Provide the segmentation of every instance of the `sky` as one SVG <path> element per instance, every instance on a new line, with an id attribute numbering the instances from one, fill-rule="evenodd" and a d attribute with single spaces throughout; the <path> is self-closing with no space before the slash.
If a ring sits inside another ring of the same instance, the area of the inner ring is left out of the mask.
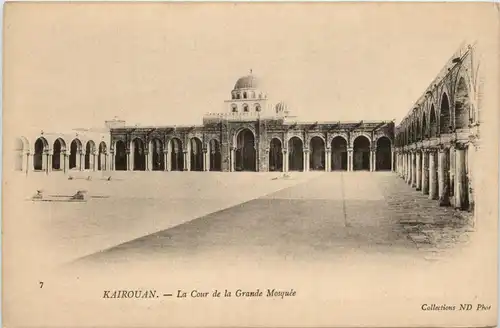
<path id="1" fill-rule="evenodd" d="M 237 79 L 252 70 L 272 99 L 286 102 L 293 113 L 303 120 L 401 120 L 462 42 L 474 40 L 482 33 L 481 17 L 487 4 L 331 3 L 300 4 L 224 3 L 56 4 L 8 4 L 5 10 L 4 122 L 22 122 L 22 128 L 43 128 L 47 130 L 88 127 L 102 127 L 105 120 L 117 117 L 126 121 L 127 125 L 201 124 L 203 113 L 228 111 L 224 105 Z"/>

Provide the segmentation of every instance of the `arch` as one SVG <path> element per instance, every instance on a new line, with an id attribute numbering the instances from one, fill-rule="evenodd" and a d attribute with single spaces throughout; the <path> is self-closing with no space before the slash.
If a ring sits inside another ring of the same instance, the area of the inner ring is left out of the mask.
<path id="1" fill-rule="evenodd" d="M 238 171 L 256 171 L 256 161 L 255 138 L 254 133 L 250 129 L 246 128 L 240 131 L 236 136 L 236 140 L 235 169 Z"/>
<path id="2" fill-rule="evenodd" d="M 243 107 L 243 112 L 249 112 L 249 108 L 248 104 L 244 103 L 242 107 Z"/>
<path id="3" fill-rule="evenodd" d="M 292 171 L 302 171 L 304 170 L 303 155 L 303 143 L 301 139 L 295 136 L 290 138 L 288 142 L 289 158 L 289 170 Z"/>
<path id="4" fill-rule="evenodd" d="M 76 138 L 74 139 L 73 139 L 70 145 L 69 169 L 75 169 L 80 170 L 81 164 L 81 159 L 82 145 L 81 141 L 77 138 Z"/>
<path id="5" fill-rule="evenodd" d="M 210 157 L 210 171 L 221 171 L 222 167 L 221 166 L 221 152 L 219 140 L 213 139 L 209 141 Z"/>
<path id="6" fill-rule="evenodd" d="M 429 120 L 429 135 L 431 138 L 439 136 L 438 135 L 438 128 L 436 114 L 435 109 L 433 104 L 431 107 L 431 108 Z"/>
<path id="7" fill-rule="evenodd" d="M 368 138 L 363 135 L 359 135 L 361 136 L 356 137 L 353 143 L 353 170 L 370 170 L 370 142 Z"/>
<path id="8" fill-rule="evenodd" d="M 418 141 L 422 140 L 421 133 L 421 127 L 419 119 L 417 118 L 415 123 L 415 127 L 416 141 Z"/>
<path id="9" fill-rule="evenodd" d="M 331 146 L 332 151 L 331 166 L 332 171 L 347 171 L 347 141 L 343 136 L 337 136 L 332 139 Z"/>
<path id="10" fill-rule="evenodd" d="M 192 137 L 190 140 L 190 170 L 193 171 L 203 171 L 203 148 L 202 143 L 200 139 L 196 137 Z"/>
<path id="11" fill-rule="evenodd" d="M 107 156 L 106 158 L 107 150 L 107 146 L 105 142 L 103 141 L 101 141 L 98 148 L 97 167 L 98 170 L 106 170 L 106 164 Z"/>
<path id="12" fill-rule="evenodd" d="M 86 143 L 85 152 L 85 156 L 84 169 L 87 170 L 93 170 L 94 168 L 95 147 L 95 145 L 94 141 L 90 140 Z"/>
<path id="13" fill-rule="evenodd" d="M 236 104 L 232 104 L 231 106 L 232 112 L 238 112 L 238 108 Z"/>
<path id="14" fill-rule="evenodd" d="M 133 170 L 136 171 L 145 171 L 146 167 L 146 163 L 145 146 L 144 141 L 140 138 L 137 138 L 133 139 L 131 144 L 132 148 L 131 151 L 133 155 Z"/>
<path id="15" fill-rule="evenodd" d="M 309 160 L 310 170 L 321 171 L 325 171 L 325 143 L 322 138 L 318 136 L 311 137 L 309 148 L 311 152 Z"/>
<path id="16" fill-rule="evenodd" d="M 282 171 L 283 167 L 282 142 L 277 138 L 272 138 L 271 143 L 270 141 L 269 156 L 269 171 Z"/>
<path id="17" fill-rule="evenodd" d="M 165 167 L 164 158 L 164 154 L 163 156 L 164 151 L 163 142 L 158 138 L 153 138 L 150 140 L 149 147 L 149 156 L 151 156 L 151 170 L 156 171 L 163 171 Z"/>
<path id="18" fill-rule="evenodd" d="M 455 129 L 463 129 L 468 127 L 470 121 L 469 120 L 471 116 L 471 107 L 469 99 L 469 92 L 465 80 L 462 76 L 458 83 L 457 88 L 455 94 Z"/>
<path id="19" fill-rule="evenodd" d="M 247 92 L 243 92 L 243 99 L 247 99 Z"/>
<path id="20" fill-rule="evenodd" d="M 442 134 L 446 134 L 451 132 L 451 119 L 449 101 L 448 97 L 446 93 L 443 93 L 441 101 L 440 112 L 440 129 L 439 133 Z"/>
<path id="21" fill-rule="evenodd" d="M 119 170 L 123 171 L 127 170 L 128 165 L 127 164 L 127 158 L 126 147 L 124 142 L 120 140 L 118 140 L 115 145 L 115 150 L 114 148 L 115 154 L 115 170 Z"/>
<path id="22" fill-rule="evenodd" d="M 66 145 L 65 141 L 61 138 L 57 138 L 54 142 L 53 147 L 52 164 L 51 162 L 52 168 L 54 170 L 63 170 L 65 169 L 64 164 L 64 158 L 66 149 Z"/>
<path id="23" fill-rule="evenodd" d="M 41 137 L 37 138 L 34 145 L 34 149 L 33 168 L 35 171 L 39 171 L 46 170 L 47 166 L 46 160 L 45 160 L 44 156 L 49 149 L 49 145 L 47 141 L 44 137 Z"/>
<path id="24" fill-rule="evenodd" d="M 351 141 L 350 139 L 351 144 L 351 148 L 353 148 L 354 147 L 354 143 L 357 138 L 363 136 L 361 137 L 365 137 L 368 141 L 371 146 L 371 138 L 369 134 L 365 133 L 353 133 L 355 134 L 351 134 Z"/>
<path id="25" fill-rule="evenodd" d="M 429 135 L 427 127 L 427 118 L 425 112 L 424 112 L 422 116 L 422 127 L 421 132 L 422 140 L 426 139 L 430 136 Z"/>
<path id="26" fill-rule="evenodd" d="M 184 161 L 182 141 L 180 139 L 176 138 L 172 138 L 169 142 L 171 169 L 173 171 L 183 171 L 184 169 Z"/>
<path id="27" fill-rule="evenodd" d="M 378 138 L 376 145 L 376 158 L 375 169 L 376 171 L 391 170 L 391 162 L 392 158 L 391 149 L 391 142 L 389 138 L 385 136 L 381 136 L 383 137 Z"/>

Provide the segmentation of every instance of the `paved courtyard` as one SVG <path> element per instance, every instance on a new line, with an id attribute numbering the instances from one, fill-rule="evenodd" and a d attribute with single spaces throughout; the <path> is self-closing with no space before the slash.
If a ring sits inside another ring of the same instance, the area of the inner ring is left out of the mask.
<path id="1" fill-rule="evenodd" d="M 419 192 L 411 188 L 392 172 L 339 172 L 327 173 L 319 172 L 306 174 L 297 173 L 293 176 L 303 178 L 288 186 L 282 184 L 278 189 L 243 202 L 198 217 L 181 224 L 115 246 L 86 257 L 84 261 L 131 262 L 143 260 L 164 260 L 224 257 L 229 258 L 279 258 L 299 261 L 326 260 L 352 253 L 373 254 L 397 254 L 422 257 L 429 259 L 438 259 L 443 253 L 466 244 L 472 229 L 466 225 L 466 219 L 451 208 L 441 208 Z M 285 178 L 274 175 L 265 179 L 278 184 Z M 182 207 L 205 206 L 187 199 Z M 252 184 L 242 184 L 235 192 L 244 192 Z M 218 194 L 219 190 L 215 189 L 204 192 Z M 237 177 L 237 173 L 227 177 Z M 160 202 L 158 210 L 163 208 Z"/>

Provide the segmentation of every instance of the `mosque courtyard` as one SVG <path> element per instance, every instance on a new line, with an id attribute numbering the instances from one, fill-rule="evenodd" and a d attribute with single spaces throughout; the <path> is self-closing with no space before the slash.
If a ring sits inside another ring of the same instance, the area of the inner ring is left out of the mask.
<path id="1" fill-rule="evenodd" d="M 37 188 L 50 197 L 73 194 L 77 190 L 87 190 L 88 201 L 79 203 L 23 201 L 21 205 L 25 214 L 10 229 L 19 229 L 25 236 L 39 241 L 28 246 L 49 249 L 48 256 L 58 263 L 133 263 L 160 259 L 174 261 L 203 258 L 248 257 L 263 259 L 276 258 L 294 261 L 323 259 L 353 252 L 365 254 L 400 254 L 432 260 L 442 258 L 442 254 L 467 243 L 472 230 L 462 212 L 455 211 L 450 207 L 439 207 L 425 195 L 413 189 L 393 172 L 350 172 L 262 173 L 184 172 L 113 172 L 112 177 L 97 173 L 76 172 L 71 179 L 64 175 L 32 176 L 30 184 L 23 184 L 24 200 Z"/>

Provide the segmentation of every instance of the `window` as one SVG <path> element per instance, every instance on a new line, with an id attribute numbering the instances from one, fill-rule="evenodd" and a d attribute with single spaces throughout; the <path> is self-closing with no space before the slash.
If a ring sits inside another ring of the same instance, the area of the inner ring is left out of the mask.
<path id="1" fill-rule="evenodd" d="M 256 112 L 260 112 L 261 110 L 261 106 L 259 104 L 255 104 L 255 110 Z"/>
<path id="2" fill-rule="evenodd" d="M 236 104 L 232 104 L 231 106 L 232 112 L 237 112 L 238 111 L 237 106 Z"/>
<path id="3" fill-rule="evenodd" d="M 243 94 L 243 99 L 246 99 L 247 98 L 247 94 L 245 91 Z"/>
<path id="4" fill-rule="evenodd" d="M 243 107 L 244 112 L 248 112 L 249 111 L 248 106 L 247 104 L 244 104 Z"/>

